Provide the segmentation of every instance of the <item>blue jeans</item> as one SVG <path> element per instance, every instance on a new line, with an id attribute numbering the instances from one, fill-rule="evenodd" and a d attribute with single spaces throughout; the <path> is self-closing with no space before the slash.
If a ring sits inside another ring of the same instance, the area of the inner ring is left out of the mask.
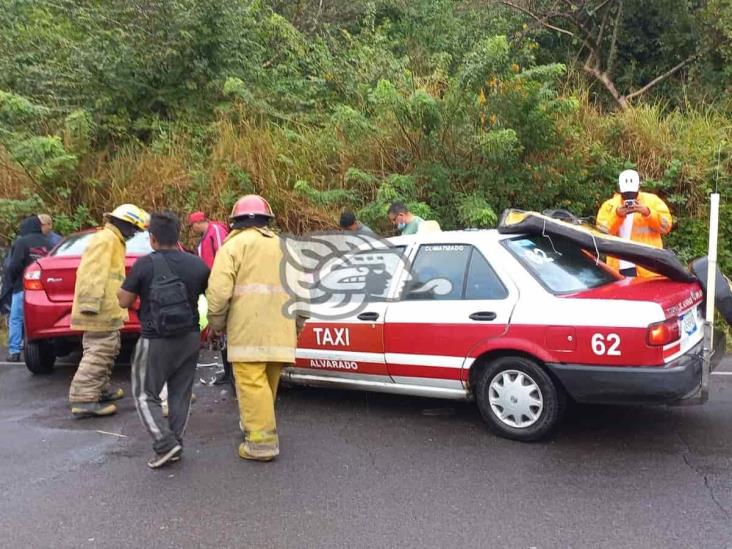
<path id="1" fill-rule="evenodd" d="M 24 292 L 21 291 L 13 294 L 12 299 L 11 309 L 9 317 L 8 353 L 12 354 L 22 352 L 24 331 L 23 300 Z"/>

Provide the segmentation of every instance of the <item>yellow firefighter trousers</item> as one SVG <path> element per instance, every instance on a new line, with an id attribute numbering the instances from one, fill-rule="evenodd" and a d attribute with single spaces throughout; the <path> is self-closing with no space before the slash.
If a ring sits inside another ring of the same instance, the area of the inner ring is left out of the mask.
<path id="1" fill-rule="evenodd" d="M 242 450 L 254 459 L 271 459 L 279 454 L 279 448 L 274 407 L 281 370 L 287 364 L 271 362 L 234 362 L 233 367 L 240 413 L 241 423 L 244 429 L 245 440 Z"/>
<path id="2" fill-rule="evenodd" d="M 104 332 L 84 332 L 82 340 L 83 348 L 83 353 L 81 361 L 71 383 L 68 400 L 72 403 L 94 402 L 98 401 L 103 391 L 108 388 L 115 360 L 120 350 L 121 343 L 119 330 Z"/>

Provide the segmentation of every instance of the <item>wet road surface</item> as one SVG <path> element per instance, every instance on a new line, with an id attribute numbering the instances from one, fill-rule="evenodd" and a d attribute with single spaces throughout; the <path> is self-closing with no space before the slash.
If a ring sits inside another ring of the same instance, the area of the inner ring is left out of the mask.
<path id="1" fill-rule="evenodd" d="M 732 547 L 732 375 L 714 376 L 711 401 L 700 408 L 574 406 L 552 442 L 525 444 L 499 439 L 487 432 L 473 404 L 321 389 L 290 388 L 282 391 L 277 402 L 282 455 L 270 464 L 245 462 L 236 457 L 240 437 L 235 403 L 229 390 L 197 384 L 183 461 L 162 470 L 149 471 L 150 442 L 139 421 L 129 396 L 121 401 L 116 417 L 75 421 L 68 412 L 66 397 L 73 366 L 59 366 L 51 376 L 32 377 L 22 365 L 0 365 L 0 547 L 110 547 L 151 545 L 158 547 L 539 547 Z M 129 393 L 129 366 L 117 367 L 114 379 Z M 210 378 L 213 368 L 200 368 L 198 377 Z"/>

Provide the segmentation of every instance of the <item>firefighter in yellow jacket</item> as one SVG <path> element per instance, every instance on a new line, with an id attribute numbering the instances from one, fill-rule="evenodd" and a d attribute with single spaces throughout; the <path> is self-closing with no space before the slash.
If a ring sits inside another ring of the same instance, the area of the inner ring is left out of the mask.
<path id="1" fill-rule="evenodd" d="M 125 242 L 138 231 L 144 230 L 148 220 L 147 212 L 134 205 L 125 203 L 106 215 L 104 227 L 95 234 L 84 252 L 77 272 L 75 290 L 71 316 L 71 328 L 82 331 L 83 356 L 70 386 L 69 397 L 72 415 L 79 418 L 110 415 L 116 413 L 116 405 L 112 402 L 124 396 L 122 389 L 110 390 L 109 383 L 115 359 L 120 349 L 120 329 L 128 318 L 127 311 L 119 306 L 117 293 L 125 277 Z"/>
<path id="2" fill-rule="evenodd" d="M 232 230 L 216 255 L 209 280 L 207 293 L 209 326 L 216 332 L 226 331 L 228 343 L 228 358 L 232 363 L 245 441 L 239 446 L 239 457 L 267 462 L 280 454 L 274 409 L 280 373 L 284 366 L 295 363 L 296 329 L 295 320 L 287 317 L 282 309 L 289 297 L 281 283 L 280 270 L 283 257 L 279 238 L 267 226 L 273 216 L 270 206 L 264 198 L 256 195 L 248 195 L 239 199 L 232 210 L 231 219 Z"/>
<path id="3" fill-rule="evenodd" d="M 658 248 L 663 248 L 662 235 L 668 234 L 672 226 L 672 217 L 666 204 L 656 194 L 639 192 L 640 185 L 639 174 L 633 170 L 624 170 L 619 177 L 619 192 L 601 206 L 597 216 L 597 226 L 603 232 Z M 642 268 L 638 268 L 633 263 L 608 256 L 607 264 L 621 272 L 624 276 L 641 277 L 656 276 L 656 274 Z"/>

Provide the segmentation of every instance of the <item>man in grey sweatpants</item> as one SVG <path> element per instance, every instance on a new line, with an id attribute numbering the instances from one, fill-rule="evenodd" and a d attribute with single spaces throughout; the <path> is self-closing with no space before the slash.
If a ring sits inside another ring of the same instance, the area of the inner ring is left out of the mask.
<path id="1" fill-rule="evenodd" d="M 168 211 L 151 215 L 149 231 L 153 253 L 138 259 L 131 269 L 118 294 L 120 305 L 128 309 L 140 298 L 139 316 L 141 325 L 141 333 L 132 362 L 132 389 L 138 413 L 144 426 L 153 439 L 154 456 L 147 462 L 149 467 L 156 468 L 179 460 L 182 454 L 183 436 L 189 416 L 191 397 L 200 345 L 199 321 L 197 305 L 198 297 L 206 291 L 209 270 L 198 257 L 178 250 L 179 224 L 177 217 Z M 169 417 L 164 417 L 159 395 L 166 382 L 168 386 Z M 166 303 L 171 303 L 170 296 L 173 291 L 172 308 L 161 312 L 162 294 L 160 288 L 161 281 L 168 283 Z M 171 317 L 176 324 L 175 335 L 167 335 L 162 326 L 169 326 Z"/>

